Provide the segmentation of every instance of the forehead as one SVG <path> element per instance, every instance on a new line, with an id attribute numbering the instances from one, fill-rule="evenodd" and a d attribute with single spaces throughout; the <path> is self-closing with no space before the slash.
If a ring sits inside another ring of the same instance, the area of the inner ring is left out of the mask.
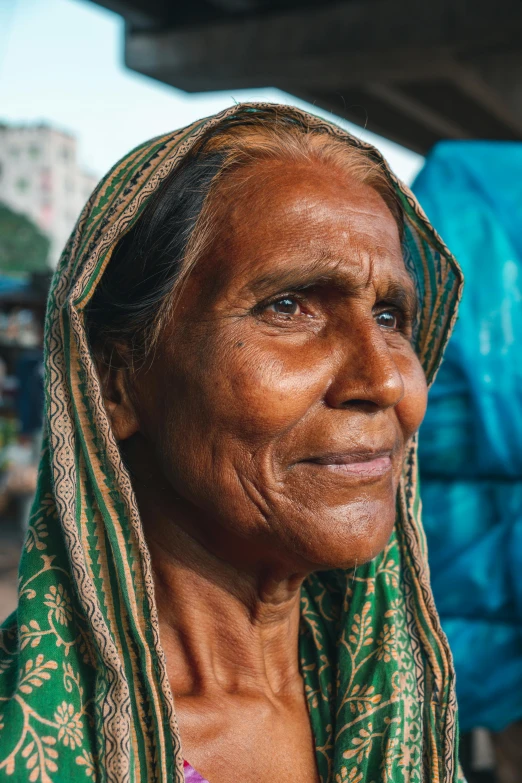
<path id="1" fill-rule="evenodd" d="M 210 255 L 214 262 L 219 257 L 219 277 L 224 283 L 226 279 L 246 280 L 263 272 L 270 273 L 271 268 L 311 263 L 325 266 L 325 272 L 335 267 L 337 273 L 348 272 L 351 277 L 401 279 L 409 281 L 403 260 L 397 224 L 382 197 L 371 187 L 357 181 L 349 171 L 320 161 L 260 161 L 228 177 L 218 196 L 218 228 Z"/>

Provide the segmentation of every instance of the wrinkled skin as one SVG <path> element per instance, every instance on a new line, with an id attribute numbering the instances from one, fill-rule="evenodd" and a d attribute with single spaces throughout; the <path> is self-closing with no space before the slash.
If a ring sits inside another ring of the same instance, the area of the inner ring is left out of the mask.
<path id="1" fill-rule="evenodd" d="M 306 575 L 316 569 L 347 567 L 370 560 L 384 547 L 394 524 L 396 494 L 406 443 L 421 423 L 426 403 L 425 377 L 410 342 L 415 305 L 414 288 L 403 263 L 397 225 L 381 196 L 330 163 L 259 162 L 233 176 L 238 187 L 225 189 L 220 196 L 218 234 L 191 276 L 148 370 L 135 376 L 114 369 L 106 380 L 108 413 L 130 470 L 153 562 L 160 625 L 185 757 L 212 783 L 268 783 L 281 778 L 313 783 L 317 778 L 311 733 L 298 663 L 299 588 Z"/>

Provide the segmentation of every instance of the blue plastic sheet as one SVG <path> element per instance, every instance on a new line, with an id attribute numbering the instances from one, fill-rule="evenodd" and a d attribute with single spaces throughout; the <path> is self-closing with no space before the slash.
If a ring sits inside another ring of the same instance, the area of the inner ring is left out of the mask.
<path id="1" fill-rule="evenodd" d="M 443 364 L 429 395 L 428 412 L 420 434 L 421 487 L 433 588 L 440 615 L 454 654 L 462 730 L 482 725 L 497 731 L 522 716 L 522 143 L 444 142 L 435 147 L 412 187 L 433 224 L 462 265 L 466 283 L 458 321 Z"/>

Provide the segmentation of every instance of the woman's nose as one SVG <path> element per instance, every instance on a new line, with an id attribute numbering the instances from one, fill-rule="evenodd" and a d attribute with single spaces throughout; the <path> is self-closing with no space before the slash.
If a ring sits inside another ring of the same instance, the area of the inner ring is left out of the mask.
<path id="1" fill-rule="evenodd" d="M 361 328 L 344 339 L 335 371 L 326 395 L 326 404 L 336 408 L 362 407 L 370 412 L 395 407 L 404 397 L 404 380 L 388 344 L 382 333 L 382 328 L 373 322 L 368 328 Z"/>

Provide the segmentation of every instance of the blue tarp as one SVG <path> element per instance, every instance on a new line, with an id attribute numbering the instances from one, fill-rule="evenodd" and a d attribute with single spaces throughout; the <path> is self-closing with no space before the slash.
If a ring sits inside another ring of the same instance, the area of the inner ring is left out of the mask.
<path id="1" fill-rule="evenodd" d="M 18 279 L 3 275 L 0 274 L 0 294 L 8 294 L 18 292 L 23 290 L 29 288 L 30 284 L 28 281 Z"/>
<path id="2" fill-rule="evenodd" d="M 442 142 L 435 147 L 412 187 L 426 213 L 462 266 L 466 283 L 458 321 L 441 369 L 430 394 L 428 412 L 420 434 L 421 489 L 434 595 L 455 659 L 461 726 L 464 731 L 480 725 L 497 731 L 522 716 L 522 144 L 506 142 Z"/>

